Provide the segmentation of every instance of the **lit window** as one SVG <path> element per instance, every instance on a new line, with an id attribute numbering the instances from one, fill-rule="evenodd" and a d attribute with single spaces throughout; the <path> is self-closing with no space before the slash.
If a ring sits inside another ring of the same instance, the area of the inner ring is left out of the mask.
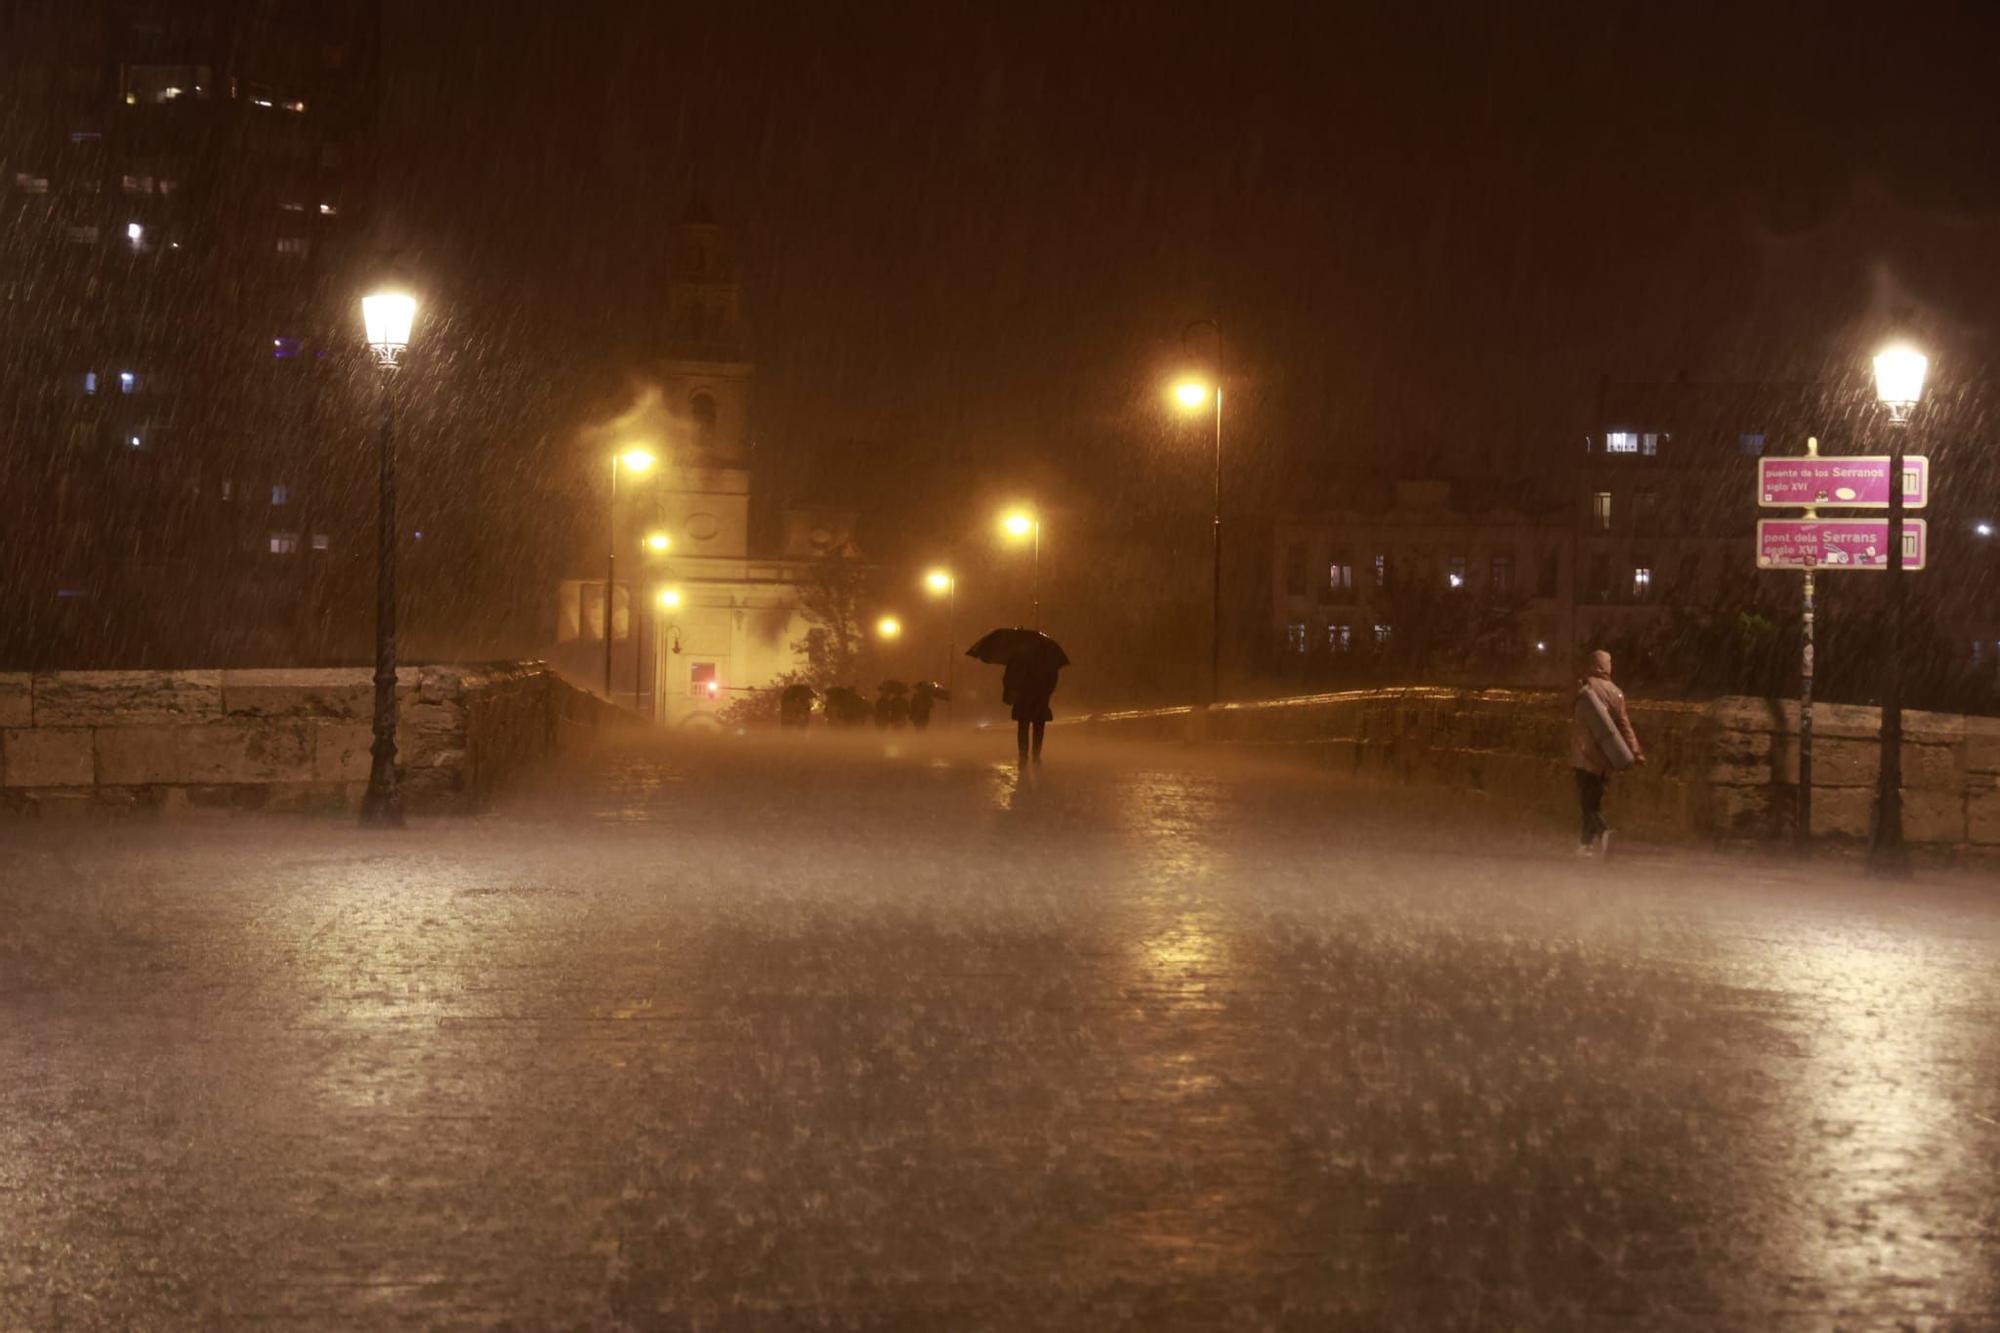
<path id="1" fill-rule="evenodd" d="M 282 336 L 273 339 L 273 355 L 275 359 L 290 359 L 295 357 L 299 354 L 301 347 L 300 341 L 297 337 Z"/>
<path id="2" fill-rule="evenodd" d="M 1375 645 L 1379 648 L 1385 647 L 1390 643 L 1392 635 L 1392 625 L 1385 623 L 1376 623 L 1373 628 L 1374 639 Z"/>
<path id="3" fill-rule="evenodd" d="M 324 552 L 330 550 L 330 539 L 328 534 L 316 533 L 311 537 L 311 546 L 314 551 Z"/>
<path id="4" fill-rule="evenodd" d="M 133 248 L 138 249 L 143 245 L 144 230 L 141 224 L 135 221 L 127 223 L 126 236 Z"/>
<path id="5" fill-rule="evenodd" d="M 1338 654 L 1347 654 L 1352 652 L 1353 642 L 1352 627 L 1344 624 L 1328 625 L 1328 651 Z"/>
<path id="6" fill-rule="evenodd" d="M 1647 433 L 1640 436 L 1640 453 L 1644 456 L 1657 456 L 1659 443 L 1663 437 L 1655 433 Z"/>
<path id="7" fill-rule="evenodd" d="M 1634 598 L 1642 600 L 1650 597 L 1653 580 L 1650 565 L 1644 564 L 1635 564 L 1632 570 L 1632 594 Z"/>
<path id="8" fill-rule="evenodd" d="M 1761 433 L 1745 433 L 1739 435 L 1739 452 L 1746 457 L 1761 457 L 1765 448 L 1765 436 Z"/>
<path id="9" fill-rule="evenodd" d="M 150 194 L 154 192 L 154 178 L 148 175 L 124 175 L 121 182 L 123 191 L 129 194 Z"/>
<path id="10" fill-rule="evenodd" d="M 277 253 L 295 257 L 302 257 L 308 252 L 309 246 L 308 239 L 301 237 L 280 237 L 276 243 Z"/>
<path id="11" fill-rule="evenodd" d="M 178 181 L 168 178 L 160 178 L 156 183 L 157 192 L 163 196 L 171 194 L 177 189 Z"/>
<path id="12" fill-rule="evenodd" d="M 281 211 L 293 213 L 304 213 L 307 207 L 305 203 L 297 201 L 284 201 L 279 204 Z"/>
<path id="13" fill-rule="evenodd" d="M 1335 562 L 1329 565 L 1329 589 L 1335 592 L 1347 592 L 1353 589 L 1353 570 L 1351 564 Z"/>
<path id="14" fill-rule="evenodd" d="M 85 394 L 95 394 L 98 389 L 98 377 L 96 371 L 85 372 L 83 380 Z"/>
<path id="15" fill-rule="evenodd" d="M 1455 555 L 1448 558 L 1447 575 L 1448 586 L 1454 589 L 1466 587 L 1467 577 L 1467 558 L 1461 555 Z"/>
<path id="16" fill-rule="evenodd" d="M 16 188 L 26 193 L 37 194 L 46 194 L 49 189 L 49 177 L 36 175 L 30 172 L 16 172 L 14 179 Z"/>
<path id="17" fill-rule="evenodd" d="M 1295 653 L 1305 653 L 1308 649 L 1308 628 L 1305 622 L 1290 622 L 1287 626 L 1286 646 L 1289 651 Z"/>
<path id="18" fill-rule="evenodd" d="M 690 663 L 690 696 L 698 698 L 715 698 L 719 692 L 719 684 L 717 676 L 717 664 L 712 662 Z"/>
<path id="19" fill-rule="evenodd" d="M 1384 554 L 1376 554 L 1373 559 L 1374 581 L 1378 588 L 1386 586 L 1388 575 L 1388 557 Z"/>
<path id="20" fill-rule="evenodd" d="M 1592 513 L 1593 527 L 1600 531 L 1607 531 L 1611 528 L 1612 492 L 1596 492 L 1592 499 Z"/>
<path id="21" fill-rule="evenodd" d="M 298 538 L 296 533 L 274 532 L 270 534 L 269 543 L 270 553 L 283 555 L 295 553 L 298 545 Z"/>
<path id="22" fill-rule="evenodd" d="M 338 207 L 331 203 L 323 202 L 318 205 L 318 213 L 322 216 L 336 216 L 338 213 Z"/>
<path id="23" fill-rule="evenodd" d="M 286 505 L 289 500 L 289 489 L 287 484 L 274 484 L 271 489 L 271 506 L 280 507 Z"/>
<path id="24" fill-rule="evenodd" d="M 136 449 L 142 447 L 143 442 L 141 436 L 137 434 L 130 434 L 127 439 L 127 443 L 128 447 Z"/>
<path id="25" fill-rule="evenodd" d="M 1608 433 L 1605 438 L 1605 448 L 1607 453 L 1618 454 L 1637 454 L 1640 448 L 1639 437 L 1635 432 L 1616 431 Z"/>
<path id="26" fill-rule="evenodd" d="M 295 113 L 303 113 L 308 109 L 305 101 L 301 99 L 291 99 L 284 102 L 283 106 L 287 111 Z"/>
<path id="27" fill-rule="evenodd" d="M 119 372 L 119 386 L 121 394 L 133 394 L 136 390 L 138 382 L 135 373 L 128 370 Z"/>
<path id="28" fill-rule="evenodd" d="M 221 499 L 226 502 L 233 500 L 233 480 L 227 479 L 222 479 L 220 487 Z"/>

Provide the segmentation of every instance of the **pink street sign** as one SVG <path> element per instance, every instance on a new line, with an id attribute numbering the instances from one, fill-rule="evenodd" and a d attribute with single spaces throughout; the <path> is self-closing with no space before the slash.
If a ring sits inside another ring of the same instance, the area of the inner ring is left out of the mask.
<path id="1" fill-rule="evenodd" d="M 1882 518 L 1836 520 L 1760 520 L 1758 524 L 1758 566 L 1765 569 L 1887 569 L 1889 520 Z M 1927 523 L 1921 519 L 1903 520 L 1903 569 L 1916 571 L 1925 567 L 1927 552 Z"/>
<path id="2" fill-rule="evenodd" d="M 1822 505 L 1831 507 L 1886 508 L 1890 499 L 1888 486 L 1890 459 L 1886 456 L 1824 456 L 1816 457 L 1760 457 L 1758 468 L 1758 504 L 1763 507 L 1793 507 Z M 1904 502 L 1907 508 L 1924 508 L 1928 502 L 1929 465 L 1927 457 L 1906 455 L 1904 461 Z"/>

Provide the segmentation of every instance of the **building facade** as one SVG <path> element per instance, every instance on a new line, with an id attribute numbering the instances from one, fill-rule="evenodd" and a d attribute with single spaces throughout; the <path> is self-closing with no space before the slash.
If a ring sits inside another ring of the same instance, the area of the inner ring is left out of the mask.
<path id="1" fill-rule="evenodd" d="M 19 0 L 0 8 L 0 347 L 8 367 L 0 398 L 8 438 L 0 456 L 0 500 L 10 520 L 0 587 L 0 666 L 222 665 L 342 660 L 365 644 L 373 514 L 366 504 L 366 416 L 349 400 L 357 340 L 353 274 L 370 195 L 379 7 L 361 0 L 290 5 L 261 0 Z"/>
<path id="2" fill-rule="evenodd" d="M 579 552 L 557 589 L 550 656 L 565 673 L 668 726 L 713 725 L 730 704 L 809 664 L 817 624 L 809 613 L 810 588 L 827 577 L 827 562 L 854 559 L 851 513 L 771 504 L 755 488 L 750 361 L 742 315 L 741 290 L 720 226 L 698 208 L 676 226 L 667 299 L 665 355 L 653 367 L 653 390 L 612 428 L 585 434 L 592 462 L 602 473 L 613 547 Z M 615 500 L 610 497 L 611 459 L 636 444 L 659 461 L 642 475 L 620 478 Z M 607 582 L 607 558 L 616 553 L 616 581 Z M 606 676 L 606 634 L 610 637 L 610 673 Z"/>
<path id="3" fill-rule="evenodd" d="M 1559 647 L 1569 635 L 1571 553 L 1567 529 L 1558 516 L 1511 506 L 1477 507 L 1460 487 L 1437 481 L 1398 481 L 1386 503 L 1281 522 L 1275 530 L 1272 599 L 1277 650 L 1289 673 L 1337 683 L 1411 672 L 1441 678 L 1476 669 L 1495 679 L 1542 680 L 1561 671 Z"/>

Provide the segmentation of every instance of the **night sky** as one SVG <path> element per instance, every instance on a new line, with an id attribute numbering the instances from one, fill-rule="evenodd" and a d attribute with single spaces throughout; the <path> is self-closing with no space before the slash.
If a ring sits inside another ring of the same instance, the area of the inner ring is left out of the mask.
<path id="1" fill-rule="evenodd" d="M 1990 7 L 1579 5 L 611 5 L 431 4 L 390 8 L 382 224 L 475 361 L 528 357 L 550 371 L 534 389 L 473 372 L 463 381 L 513 423 L 600 413 L 658 346 L 667 235 L 694 185 L 736 240 L 758 373 L 758 433 L 768 475 L 789 493 L 865 505 L 874 554 L 913 557 L 981 529 L 995 500 L 1032 491 L 1106 528 L 1203 510 L 1206 441 L 1166 411 L 1159 390 L 1189 319 L 1212 315 L 1229 331 L 1233 494 L 1255 512 L 1328 501 L 1362 473 L 1533 473 L 1567 457 L 1599 379 L 1818 379 L 1842 372 L 1891 324 L 1935 339 L 1939 393 L 1980 392 L 2000 297 L 2000 99 L 1992 95 Z M 565 446 L 494 433 L 493 458 L 540 469 Z M 1185 547 L 1197 555 L 1206 525 L 1189 522 Z"/>

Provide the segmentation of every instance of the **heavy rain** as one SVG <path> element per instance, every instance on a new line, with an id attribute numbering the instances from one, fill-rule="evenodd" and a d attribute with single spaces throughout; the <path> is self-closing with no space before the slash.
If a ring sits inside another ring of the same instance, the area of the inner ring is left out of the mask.
<path id="1" fill-rule="evenodd" d="M 1163 1329 L 2000 1329 L 2000 442 L 1992 434 L 2000 288 L 2000 107 L 1987 88 L 2000 17 L 1969 6 L 1073 4 L 4 0 L 0 35 L 0 1329 L 268 1327 Z"/>

